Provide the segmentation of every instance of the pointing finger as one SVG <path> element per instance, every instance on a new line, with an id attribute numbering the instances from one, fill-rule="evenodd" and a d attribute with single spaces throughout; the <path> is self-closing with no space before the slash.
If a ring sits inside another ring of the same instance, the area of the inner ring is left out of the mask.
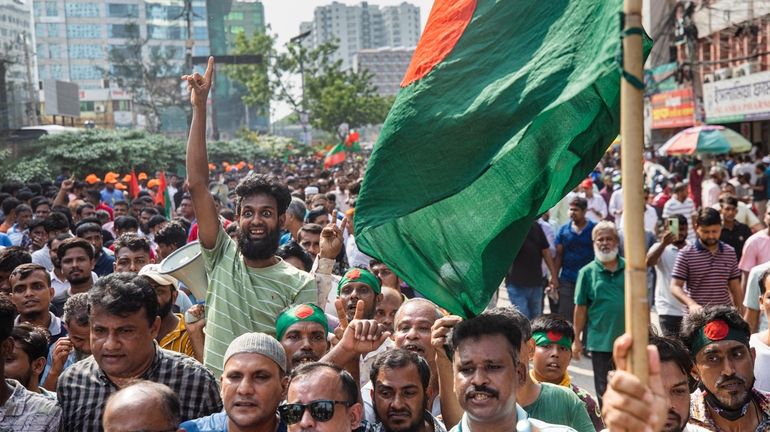
<path id="1" fill-rule="evenodd" d="M 346 313 L 342 299 L 337 298 L 334 303 L 335 307 L 338 317 L 340 323 L 339 326 L 343 330 L 347 328 L 348 324 Z"/>
<path id="2" fill-rule="evenodd" d="M 215 57 L 211 56 L 208 58 L 208 62 L 206 70 L 204 73 L 204 76 L 207 82 L 211 82 L 213 76 L 214 70 L 214 58 Z"/>
<path id="3" fill-rule="evenodd" d="M 359 320 L 364 319 L 364 312 L 365 304 L 363 300 L 358 300 L 355 311 L 354 319 L 355 319 Z"/>

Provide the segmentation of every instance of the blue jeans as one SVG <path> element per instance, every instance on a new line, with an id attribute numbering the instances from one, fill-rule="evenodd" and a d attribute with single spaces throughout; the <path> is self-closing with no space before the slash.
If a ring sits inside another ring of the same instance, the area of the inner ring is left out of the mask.
<path id="1" fill-rule="evenodd" d="M 508 282 L 506 285 L 510 301 L 523 314 L 531 320 L 541 315 L 543 307 L 543 298 L 544 286 L 517 286 Z"/>

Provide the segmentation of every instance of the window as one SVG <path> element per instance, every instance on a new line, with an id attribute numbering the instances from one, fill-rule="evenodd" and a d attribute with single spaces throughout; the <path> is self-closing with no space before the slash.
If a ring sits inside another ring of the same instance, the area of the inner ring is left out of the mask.
<path id="1" fill-rule="evenodd" d="M 125 4 L 111 3 L 107 5 L 107 17 L 126 18 L 138 18 L 139 12 L 138 5 L 130 4 Z"/>
<path id="2" fill-rule="evenodd" d="M 50 58 L 54 59 L 63 58 L 63 49 L 61 45 L 59 44 L 55 44 L 51 43 L 53 44 L 49 44 L 48 49 L 49 55 L 50 53 Z"/>
<path id="3" fill-rule="evenodd" d="M 111 38 L 135 38 L 139 36 L 139 29 L 137 25 L 133 24 L 108 24 L 108 36 Z"/>
<path id="4" fill-rule="evenodd" d="M 95 108 L 95 103 L 92 101 L 81 101 L 80 104 L 80 111 L 83 112 L 94 112 Z"/>
<path id="5" fill-rule="evenodd" d="M 183 18 L 183 6 L 169 6 L 158 4 L 146 4 L 145 8 L 146 12 L 146 18 L 149 20 L 174 20 Z"/>
<path id="6" fill-rule="evenodd" d="M 130 101 L 128 100 L 113 100 L 112 103 L 112 107 L 113 111 L 117 112 L 118 111 L 129 111 L 131 110 L 130 105 Z"/>
<path id="7" fill-rule="evenodd" d="M 76 59 L 98 59 L 104 57 L 103 52 L 100 45 L 77 44 L 69 45 L 69 54 L 71 58 Z"/>
<path id="8" fill-rule="evenodd" d="M 67 26 L 67 37 L 74 39 L 98 39 L 102 37 L 100 25 L 94 24 L 75 24 Z"/>
<path id="9" fill-rule="evenodd" d="M 90 65 L 70 65 L 70 79 L 75 80 L 98 80 L 103 78 L 102 72 L 97 67 Z"/>
<path id="10" fill-rule="evenodd" d="M 61 25 L 56 23 L 49 23 L 48 25 L 47 23 L 48 33 L 48 37 L 55 38 L 61 37 L 60 33 L 61 31 Z"/>
<path id="11" fill-rule="evenodd" d="M 43 1 L 35 0 L 33 6 L 33 12 L 35 17 L 45 16 L 44 15 L 44 10 L 45 4 Z"/>
<path id="12" fill-rule="evenodd" d="M 230 26 L 230 32 L 232 35 L 236 35 L 237 34 L 242 33 L 245 31 L 243 26 Z"/>
<path id="13" fill-rule="evenodd" d="M 227 15 L 225 19 L 230 20 L 243 20 L 244 18 L 244 13 L 242 12 L 231 12 L 231 13 Z"/>
<path id="14" fill-rule="evenodd" d="M 46 16 L 58 16 L 58 6 L 56 1 L 46 1 L 45 4 Z"/>
<path id="15" fill-rule="evenodd" d="M 35 33 L 38 38 L 42 38 L 47 36 L 45 24 L 36 23 L 35 26 Z"/>
<path id="16" fill-rule="evenodd" d="M 39 79 L 42 80 L 50 79 L 50 77 L 47 65 L 39 65 L 38 67 L 38 71 Z"/>
<path id="17" fill-rule="evenodd" d="M 193 38 L 196 40 L 207 40 L 208 38 L 208 32 L 206 27 L 199 27 L 195 26 L 197 27 L 193 27 Z"/>
<path id="18" fill-rule="evenodd" d="M 95 3 L 87 3 L 65 2 L 65 12 L 66 16 L 71 17 L 100 17 L 99 5 Z"/>

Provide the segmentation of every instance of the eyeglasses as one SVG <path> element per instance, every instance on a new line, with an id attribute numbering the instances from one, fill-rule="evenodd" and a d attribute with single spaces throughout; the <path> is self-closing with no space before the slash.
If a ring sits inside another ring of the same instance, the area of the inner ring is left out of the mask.
<path id="1" fill-rule="evenodd" d="M 300 422 L 304 414 L 305 410 L 309 408 L 312 418 L 320 422 L 328 422 L 334 415 L 335 405 L 339 404 L 349 408 L 356 402 L 327 400 L 317 400 L 307 404 L 295 403 L 282 405 L 278 407 L 279 414 L 283 422 L 289 425 Z"/>

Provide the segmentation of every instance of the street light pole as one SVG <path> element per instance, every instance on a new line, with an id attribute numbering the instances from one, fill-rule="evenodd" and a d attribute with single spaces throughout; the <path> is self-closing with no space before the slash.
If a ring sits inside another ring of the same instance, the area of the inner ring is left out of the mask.
<path id="1" fill-rule="evenodd" d="M 299 47 L 299 64 L 301 79 L 301 90 L 302 96 L 301 107 L 301 111 L 299 114 L 300 119 L 303 129 L 303 137 L 306 145 L 310 145 L 312 141 L 311 131 L 309 127 L 309 118 L 307 110 L 305 95 L 304 57 L 304 48 L 301 43 L 305 39 L 310 35 L 312 31 L 308 30 L 290 39 L 290 43 L 296 43 Z"/>

